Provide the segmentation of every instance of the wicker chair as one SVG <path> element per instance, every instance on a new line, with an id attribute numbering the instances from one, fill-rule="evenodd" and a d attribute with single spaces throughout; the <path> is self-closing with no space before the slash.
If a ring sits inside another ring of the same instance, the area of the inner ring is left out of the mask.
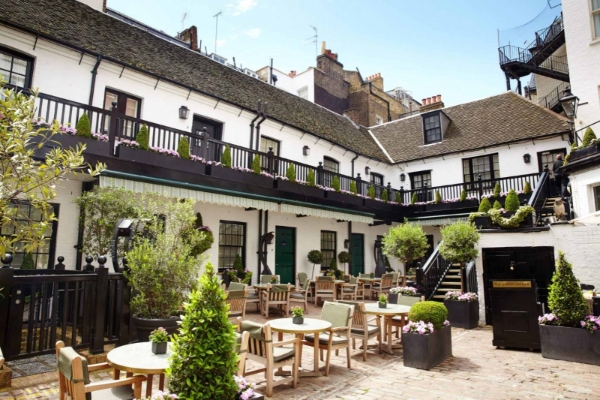
<path id="1" fill-rule="evenodd" d="M 385 294 L 389 293 L 389 291 L 393 286 L 393 274 L 384 274 L 381 279 L 380 283 L 378 284 L 376 283 L 372 285 L 371 291 L 371 295 L 376 297 L 380 295 L 381 294 Z"/>
<path id="2" fill-rule="evenodd" d="M 242 369 L 242 376 L 264 372 L 266 380 L 266 396 L 270 397 L 273 396 L 273 387 L 283 384 L 291 382 L 293 388 L 296 388 L 298 381 L 299 358 L 296 354 L 296 349 L 300 339 L 296 338 L 279 342 L 273 342 L 271 329 L 268 324 L 263 325 L 250 321 L 242 321 L 238 328 L 240 332 L 249 334 L 249 344 L 247 353 L 247 359 L 263 364 L 265 368 L 254 370 L 247 372 Z M 291 376 L 274 382 L 274 371 L 284 366 L 292 366 Z"/>
<path id="3" fill-rule="evenodd" d="M 315 283 L 315 294 L 314 298 L 315 300 L 315 304 L 318 304 L 319 298 L 327 298 L 333 300 L 335 299 L 335 285 L 333 277 L 326 276 L 324 277 L 317 277 Z"/>
<path id="4" fill-rule="evenodd" d="M 315 344 L 313 334 L 305 335 L 303 343 L 311 347 L 318 346 L 321 351 L 321 360 L 323 357 L 323 350 L 327 350 L 326 367 L 325 376 L 329 375 L 330 360 L 331 352 L 346 348 L 347 352 L 347 365 L 350 370 L 351 368 L 350 343 L 351 333 L 351 321 L 353 317 L 354 306 L 350 305 L 329 302 L 325 302 L 322 309 L 321 319 L 330 322 L 332 326 L 330 330 L 319 335 L 319 342 Z"/>
<path id="5" fill-rule="evenodd" d="M 123 379 L 105 380 L 91 383 L 89 376 L 89 372 L 111 368 L 107 363 L 94 364 L 88 366 L 86 359 L 81 356 L 71 347 L 65 347 L 65 343 L 59 340 L 56 344 L 56 355 L 58 368 L 59 400 L 90 400 L 92 391 L 94 393 L 93 400 L 124 399 L 139 399 L 142 395 L 142 384 L 147 378 L 140 375 Z"/>
<path id="6" fill-rule="evenodd" d="M 289 284 L 274 285 L 268 284 L 267 289 L 262 292 L 262 313 L 267 319 L 269 316 L 269 307 L 273 305 L 277 306 L 283 311 L 284 307 L 287 318 L 289 315 L 290 303 L 290 299 L 291 285 Z"/>
<path id="7" fill-rule="evenodd" d="M 291 292 L 290 297 L 290 302 L 302 303 L 305 311 L 306 311 L 307 307 L 308 296 L 311 290 L 311 281 L 307 279 L 301 287 L 301 289 L 296 289 Z"/>
<path id="8" fill-rule="evenodd" d="M 246 303 L 249 291 L 248 289 L 244 290 L 230 290 L 227 294 L 226 303 L 230 305 L 229 314 L 229 318 L 235 317 L 242 316 L 240 317 L 245 318 Z"/>
<path id="9" fill-rule="evenodd" d="M 340 298 L 343 300 L 348 297 L 351 300 L 357 300 L 358 292 L 358 287 L 357 278 L 353 277 L 350 277 L 349 283 L 347 283 L 342 286 L 341 285 Z"/>
<path id="10" fill-rule="evenodd" d="M 378 353 L 381 354 L 381 333 L 380 318 L 376 317 L 371 320 L 368 319 L 368 315 L 365 311 L 365 307 L 364 303 L 360 302 L 345 301 L 341 300 L 340 303 L 354 306 L 354 312 L 352 322 L 351 334 L 352 340 L 352 348 L 356 349 L 356 339 L 362 340 L 363 348 L 363 361 L 366 361 L 367 357 L 368 341 L 373 338 L 377 338 L 378 348 Z M 375 326 L 368 323 L 372 321 L 375 321 Z"/>

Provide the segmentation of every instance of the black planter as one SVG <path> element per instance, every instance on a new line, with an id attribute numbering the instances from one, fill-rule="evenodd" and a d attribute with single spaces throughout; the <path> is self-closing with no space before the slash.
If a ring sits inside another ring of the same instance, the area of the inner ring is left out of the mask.
<path id="1" fill-rule="evenodd" d="M 521 205 L 527 204 L 529 200 L 530 196 L 531 198 L 531 193 L 527 194 L 518 194 L 518 197 Z"/>
<path id="2" fill-rule="evenodd" d="M 84 153 L 99 155 L 108 156 L 110 148 L 109 143 L 87 138 L 65 134 L 56 134 L 48 141 L 46 143 L 45 147 L 52 148 L 57 147 L 70 148 L 74 148 L 79 143 L 87 145 Z"/>
<path id="3" fill-rule="evenodd" d="M 408 204 L 408 205 L 402 207 L 404 207 L 403 209 L 407 211 L 409 213 L 420 213 L 425 211 L 425 205 L 412 205 Z"/>
<path id="4" fill-rule="evenodd" d="M 423 335 L 416 333 L 408 333 L 402 332 L 403 354 L 403 362 L 405 367 L 424 369 L 429 370 L 448 358 L 452 355 L 451 326 L 445 326 L 441 329 L 430 334 Z"/>
<path id="5" fill-rule="evenodd" d="M 224 272 L 222 274 L 222 281 L 226 288 L 228 288 L 231 282 L 231 278 L 228 273 Z"/>
<path id="6" fill-rule="evenodd" d="M 365 199 L 361 197 L 352 195 L 350 194 L 332 191 L 325 191 L 325 197 L 330 200 L 335 201 L 356 205 L 363 206 Z"/>
<path id="7" fill-rule="evenodd" d="M 365 198 L 364 201 L 365 206 L 383 211 L 392 212 L 394 211 L 394 205 L 380 201 L 374 200 L 369 198 Z"/>
<path id="8" fill-rule="evenodd" d="M 437 203 L 439 204 L 433 203 L 435 204 L 426 204 L 425 207 L 425 211 L 429 212 L 432 211 L 441 211 L 451 209 L 451 205 L 449 205 L 453 203 Z"/>
<path id="9" fill-rule="evenodd" d="M 155 354 L 166 354 L 167 350 L 168 344 L 167 342 L 159 343 L 152 342 L 152 352 Z"/>
<path id="10" fill-rule="evenodd" d="M 389 293 L 388 296 L 388 302 L 391 304 L 398 304 L 399 293 Z"/>
<path id="11" fill-rule="evenodd" d="M 600 334 L 596 332 L 592 334 L 586 329 L 580 328 L 546 325 L 540 325 L 540 339 L 542 356 L 545 358 L 569 361 L 595 365 L 600 365 Z"/>
<path id="12" fill-rule="evenodd" d="M 241 181 L 247 184 L 265 188 L 272 189 L 274 186 L 274 182 L 273 178 L 261 175 L 258 175 L 254 173 L 244 172 L 237 171 L 238 175 L 236 179 Z"/>
<path id="13" fill-rule="evenodd" d="M 315 186 L 303 185 L 297 183 L 279 179 L 274 181 L 274 188 L 284 191 L 315 198 L 321 199 L 325 198 L 325 191 Z"/>
<path id="14" fill-rule="evenodd" d="M 206 166 L 203 163 L 157 153 L 140 149 L 136 149 L 126 146 L 119 146 L 118 151 L 119 158 L 129 160 L 138 163 L 148 164 L 162 168 L 194 173 L 205 174 L 205 170 Z"/>
<path id="15" fill-rule="evenodd" d="M 491 229 L 492 225 L 491 218 L 488 216 L 482 216 L 478 217 L 474 217 L 474 223 L 477 228 L 482 229 Z"/>
<path id="16" fill-rule="evenodd" d="M 444 304 L 448 310 L 448 319 L 451 325 L 458 328 L 471 329 L 478 327 L 479 313 L 479 304 L 478 300 L 472 301 L 470 302 L 444 299 Z"/>
<path id="17" fill-rule="evenodd" d="M 300 325 L 304 323 L 304 318 L 302 317 L 293 317 L 293 324 L 297 324 Z"/>
<path id="18" fill-rule="evenodd" d="M 385 302 L 387 303 L 382 302 L 378 302 L 379 309 L 380 308 L 387 308 L 387 304 L 389 303 Z"/>
<path id="19" fill-rule="evenodd" d="M 164 328 L 168 333 L 170 335 L 176 333 L 179 327 L 178 321 L 180 321 L 180 317 L 173 317 L 166 319 L 151 319 L 139 318 L 133 315 L 132 320 L 134 326 L 135 326 L 137 334 L 138 342 L 148 342 L 150 333 L 154 330 L 160 327 Z"/>
<path id="20" fill-rule="evenodd" d="M 581 149 L 575 150 L 571 152 L 569 158 L 569 162 L 572 162 L 579 159 L 586 158 L 586 157 L 594 155 L 600 152 L 600 145 L 596 144 L 596 145 L 589 146 Z"/>
<path id="21" fill-rule="evenodd" d="M 240 180 L 240 174 L 244 173 L 242 172 L 225 167 L 206 164 L 206 174 L 217 178 L 224 179 L 232 181 L 236 181 Z"/>

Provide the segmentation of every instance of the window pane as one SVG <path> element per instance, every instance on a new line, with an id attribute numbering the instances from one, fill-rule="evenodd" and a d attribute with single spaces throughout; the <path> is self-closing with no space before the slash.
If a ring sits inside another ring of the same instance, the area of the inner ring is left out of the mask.
<path id="1" fill-rule="evenodd" d="M 13 73 L 16 73 L 20 75 L 24 76 L 26 75 L 27 67 L 27 61 L 21 59 L 15 58 L 13 58 L 13 64 L 12 69 Z"/>
<path id="2" fill-rule="evenodd" d="M 600 211 L 600 186 L 595 186 L 597 187 L 594 187 L 595 206 L 596 211 Z"/>
<path id="3" fill-rule="evenodd" d="M 110 110 L 112 107 L 112 103 L 114 102 L 118 102 L 118 95 L 110 92 L 106 92 L 105 95 L 104 109 Z"/>
<path id="4" fill-rule="evenodd" d="M 137 117 L 138 113 L 138 101 L 130 98 L 128 98 L 126 104 L 126 115 L 129 116 L 133 117 Z"/>
<path id="5" fill-rule="evenodd" d="M 7 71 L 11 71 L 12 57 L 2 53 L 0 53 L 0 69 Z M 8 78 L 8 74 L 5 75 L 4 72 L 2 73 L 7 80 Z"/>
<path id="6" fill-rule="evenodd" d="M 11 78 L 9 83 L 16 86 L 23 87 L 25 86 L 25 77 L 17 74 L 12 73 L 14 74 L 11 74 Z"/>
<path id="7" fill-rule="evenodd" d="M 594 27 L 595 37 L 600 37 L 600 13 L 598 13 L 593 16 L 594 23 Z"/>
<path id="8" fill-rule="evenodd" d="M 219 228 L 219 260 L 218 264 L 219 268 L 232 268 L 236 257 L 238 254 L 243 260 L 244 250 L 244 235 L 245 235 L 243 223 L 237 223 L 221 222 Z"/>
<path id="9" fill-rule="evenodd" d="M 336 256 L 336 232 L 321 231 L 321 251 L 323 255 L 323 261 L 321 265 L 321 269 L 326 269 L 330 267 L 332 261 Z"/>
<path id="10" fill-rule="evenodd" d="M 328 158 L 324 158 L 324 161 L 323 166 L 325 170 L 333 172 L 339 172 L 339 163 L 336 161 L 332 159 Z"/>
<path id="11" fill-rule="evenodd" d="M 600 0 L 592 0 L 592 8 L 593 10 L 597 10 L 600 9 Z"/>

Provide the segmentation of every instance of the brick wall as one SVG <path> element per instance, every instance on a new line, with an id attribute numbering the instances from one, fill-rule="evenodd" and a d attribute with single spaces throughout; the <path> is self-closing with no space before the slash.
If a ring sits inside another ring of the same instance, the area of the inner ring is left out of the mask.
<path id="1" fill-rule="evenodd" d="M 343 65 L 328 55 L 320 55 L 317 59 L 317 69 L 315 72 L 315 103 L 342 115 L 344 111 L 349 108 L 348 96 L 349 94 L 349 84 L 344 80 Z"/>

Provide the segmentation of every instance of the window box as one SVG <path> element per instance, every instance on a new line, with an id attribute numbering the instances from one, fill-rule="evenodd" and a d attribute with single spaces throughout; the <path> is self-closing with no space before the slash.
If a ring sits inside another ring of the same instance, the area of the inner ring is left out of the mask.
<path id="1" fill-rule="evenodd" d="M 429 370 L 444 361 L 452 355 L 451 326 L 445 326 L 440 329 L 429 334 L 408 333 L 402 332 L 403 353 L 403 362 L 405 367 L 415 368 Z"/>
<path id="2" fill-rule="evenodd" d="M 478 300 L 468 302 L 468 301 L 449 300 L 445 298 L 444 304 L 448 310 L 448 319 L 451 325 L 458 328 L 471 329 L 478 327 L 479 315 L 479 304 Z"/>
<path id="3" fill-rule="evenodd" d="M 46 142 L 45 147 L 54 148 L 54 147 L 75 148 L 80 143 L 85 144 L 86 148 L 83 154 L 91 154 L 103 156 L 109 156 L 110 147 L 108 142 L 105 142 L 67 134 L 55 134 L 50 140 Z"/>
<path id="4" fill-rule="evenodd" d="M 547 325 L 539 325 L 540 333 L 541 353 L 544 358 L 569 361 L 594 365 L 600 365 L 600 357 L 598 357 L 598 349 L 600 349 L 600 335 L 597 333 L 592 334 L 587 329 L 581 328 Z"/>
<path id="5" fill-rule="evenodd" d="M 200 174 L 205 174 L 205 165 L 199 162 L 169 156 L 145 150 L 132 148 L 127 146 L 119 146 L 119 158 L 126 160 L 152 165 L 162 168 L 187 172 L 192 172 Z"/>
<path id="6" fill-rule="evenodd" d="M 356 205 L 363 206 L 364 204 L 364 198 L 344 193 L 332 191 L 325 191 L 325 197 L 330 200 L 335 201 Z"/>
<path id="7" fill-rule="evenodd" d="M 490 229 L 492 228 L 492 224 L 491 219 L 489 216 L 482 216 L 478 217 L 474 217 L 474 225 L 479 229 Z"/>
<path id="8" fill-rule="evenodd" d="M 393 212 L 394 210 L 394 205 L 380 201 L 374 200 L 370 198 L 366 198 L 365 200 L 364 198 L 365 206 L 383 211 L 389 212 Z"/>
<path id="9" fill-rule="evenodd" d="M 417 213 L 424 212 L 426 206 L 424 205 L 413 205 L 407 204 L 409 205 L 404 206 L 409 213 Z"/>
<path id="10" fill-rule="evenodd" d="M 284 191 L 297 194 L 315 198 L 322 199 L 325 197 L 325 191 L 315 186 L 303 185 L 297 183 L 279 179 L 274 180 L 274 188 Z"/>
<path id="11" fill-rule="evenodd" d="M 577 160 L 593 155 L 599 152 L 600 152 L 600 144 L 596 144 L 584 148 L 575 150 L 570 153 L 569 160 L 570 163 Z"/>
<path id="12" fill-rule="evenodd" d="M 274 187 L 274 182 L 273 178 L 253 173 L 237 171 L 232 172 L 237 172 L 238 176 L 234 180 L 240 180 L 247 184 L 264 188 L 271 189 Z M 221 169 L 227 169 L 226 167 Z"/>
<path id="13" fill-rule="evenodd" d="M 533 213 L 530 213 L 519 225 L 518 227 L 521 228 L 525 227 L 529 227 L 533 225 Z M 506 212 L 502 214 L 504 218 L 510 218 L 514 216 L 516 212 Z"/>

